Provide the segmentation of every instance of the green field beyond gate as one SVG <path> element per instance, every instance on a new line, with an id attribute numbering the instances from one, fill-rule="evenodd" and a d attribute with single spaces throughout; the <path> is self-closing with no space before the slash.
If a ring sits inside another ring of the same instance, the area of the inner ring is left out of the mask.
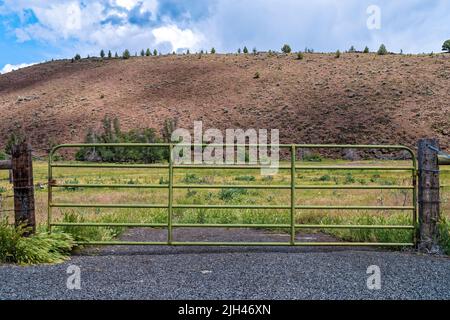
<path id="1" fill-rule="evenodd" d="M 123 163 L 92 163 L 68 161 L 55 161 L 57 152 L 75 150 L 81 148 L 160 148 L 171 151 L 174 144 L 77 144 L 56 146 L 49 156 L 48 215 L 48 228 L 59 228 L 77 235 L 79 244 L 213 245 L 256 245 L 299 246 L 309 245 L 368 246 L 413 246 L 415 241 L 415 228 L 417 223 L 416 192 L 416 160 L 413 152 L 405 146 L 329 145 L 280 145 L 280 151 L 285 153 L 291 160 L 281 162 L 279 173 L 274 176 L 260 176 L 260 166 L 240 165 L 177 165 L 172 162 L 153 164 Z M 263 228 L 287 231 L 291 236 L 289 242 L 184 242 L 174 240 L 174 229 L 186 227 L 195 228 Z M 306 150 L 336 150 L 341 149 L 364 150 L 390 152 L 403 152 L 411 160 L 395 161 L 371 160 L 358 161 L 325 160 L 311 153 L 301 161 L 297 161 L 297 153 Z M 167 228 L 167 240 L 160 242 L 120 242 L 112 239 L 124 229 L 138 227 Z M 311 232 L 322 231 L 336 236 L 343 240 L 335 242 L 297 242 L 294 235 L 301 230 Z"/>

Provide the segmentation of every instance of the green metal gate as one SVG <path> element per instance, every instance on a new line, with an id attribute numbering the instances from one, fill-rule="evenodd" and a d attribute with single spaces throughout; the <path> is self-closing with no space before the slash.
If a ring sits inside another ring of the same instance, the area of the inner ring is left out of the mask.
<path id="1" fill-rule="evenodd" d="M 48 228 L 50 233 L 53 226 L 99 227 L 130 227 L 167 228 L 167 241 L 163 242 L 100 241 L 90 242 L 78 242 L 82 245 L 148 245 L 211 246 L 414 246 L 416 241 L 415 237 L 417 225 L 417 189 L 416 185 L 417 165 L 416 156 L 410 148 L 398 145 L 333 145 L 301 144 L 279 144 L 278 148 L 289 150 L 290 156 L 290 165 L 280 164 L 279 169 L 290 171 L 290 185 L 212 185 L 178 184 L 174 183 L 174 171 L 178 169 L 262 169 L 263 165 L 182 165 L 174 164 L 172 152 L 175 144 L 65 144 L 54 147 L 49 155 L 48 176 L 49 180 L 48 191 Z M 174 203 L 173 196 L 174 189 L 222 189 L 225 188 L 268 189 L 283 189 L 290 190 L 290 203 L 286 205 L 191 205 Z M 412 203 L 407 206 L 336 206 L 296 205 L 296 190 L 302 189 L 355 190 L 412 190 Z M 404 151 L 411 155 L 411 164 L 407 166 L 307 166 L 296 164 L 297 149 L 354 149 Z M 168 184 L 131 185 L 127 184 L 59 184 L 53 177 L 53 168 L 157 168 L 167 170 L 169 178 Z M 52 189 L 61 187 L 82 188 L 129 188 L 166 189 L 168 193 L 168 202 L 164 204 L 94 204 L 72 203 L 55 203 L 52 199 Z M 88 148 L 99 148 L 101 147 L 144 148 L 165 148 L 169 151 L 170 159 L 169 164 L 126 164 L 104 163 L 58 163 L 54 161 L 55 152 L 61 149 Z M 173 210 L 178 208 L 205 209 L 286 209 L 290 211 L 290 224 L 185 224 L 173 223 Z M 411 212 L 411 223 L 407 225 L 318 225 L 295 224 L 295 211 L 304 209 L 335 210 L 398 210 Z M 52 208 L 167 208 L 167 223 L 68 223 L 52 221 Z M 303 170 L 349 170 L 406 171 L 411 173 L 411 184 L 406 186 L 400 185 L 304 185 L 296 184 L 296 173 Z M 194 228 L 277 228 L 289 230 L 290 236 L 290 242 L 181 242 L 173 240 L 173 229 L 185 227 Z M 393 229 L 412 230 L 411 242 L 401 243 L 346 242 L 297 242 L 295 236 L 298 229 Z M 253 145 L 232 145 L 236 147 L 243 146 L 248 147 Z"/>

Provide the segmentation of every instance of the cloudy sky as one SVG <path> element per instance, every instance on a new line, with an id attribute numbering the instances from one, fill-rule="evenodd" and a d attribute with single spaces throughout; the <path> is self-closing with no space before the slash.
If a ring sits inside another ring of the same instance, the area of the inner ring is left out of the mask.
<path id="1" fill-rule="evenodd" d="M 234 52 L 245 45 L 260 50 L 279 50 L 284 43 L 289 43 L 294 50 L 303 50 L 307 47 L 319 51 L 347 50 L 353 44 L 358 50 L 366 45 L 374 51 L 383 42 L 390 51 L 398 52 L 402 50 L 410 53 L 439 52 L 444 41 L 450 38 L 449 18 L 450 14 L 450 1 L 446 0 L 27 0 L 0 0 L 0 71 L 5 72 L 18 67 L 47 60 L 72 57 L 78 52 L 82 55 L 98 55 L 101 48 L 121 52 L 127 48 L 133 53 L 147 47 L 165 52 L 180 51 L 190 48 L 191 52 L 214 47 L 220 52 Z"/>

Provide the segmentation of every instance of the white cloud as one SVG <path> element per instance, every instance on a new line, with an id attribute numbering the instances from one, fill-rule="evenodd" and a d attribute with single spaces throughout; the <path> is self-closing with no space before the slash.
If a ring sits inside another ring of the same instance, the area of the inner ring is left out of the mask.
<path id="1" fill-rule="evenodd" d="M 198 48 L 204 40 L 204 36 L 202 34 L 196 33 L 189 29 L 182 30 L 175 25 L 169 25 L 154 29 L 152 32 L 155 38 L 155 44 L 160 44 L 168 42 L 171 46 L 173 51 L 177 51 L 179 49 L 187 48 L 194 49 Z"/>
<path id="2" fill-rule="evenodd" d="M 4 74 L 12 71 L 27 67 L 37 64 L 38 63 L 34 63 L 26 64 L 28 63 L 23 63 L 21 64 L 15 65 L 7 64 L 1 69 L 0 74 Z"/>

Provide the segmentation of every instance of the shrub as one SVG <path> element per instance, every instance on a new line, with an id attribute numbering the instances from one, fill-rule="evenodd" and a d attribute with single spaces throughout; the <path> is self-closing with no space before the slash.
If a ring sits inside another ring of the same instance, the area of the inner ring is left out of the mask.
<path id="1" fill-rule="evenodd" d="M 340 58 L 341 54 L 340 50 L 337 50 L 335 54 L 335 58 Z"/>
<path id="2" fill-rule="evenodd" d="M 298 52 L 297 57 L 298 60 L 303 60 L 304 56 L 305 55 L 301 52 Z"/>
<path id="3" fill-rule="evenodd" d="M 364 49 L 363 53 L 369 53 L 369 48 L 366 46 Z"/>
<path id="4" fill-rule="evenodd" d="M 256 181 L 256 180 L 255 176 L 250 175 L 247 175 L 243 176 L 239 176 L 235 177 L 235 180 L 238 181 L 245 181 L 249 182 L 252 181 Z"/>
<path id="5" fill-rule="evenodd" d="M 156 56 L 158 55 L 158 51 L 155 49 L 154 48 L 153 55 Z"/>
<path id="6" fill-rule="evenodd" d="M 303 161 L 312 162 L 320 162 L 322 161 L 322 157 L 318 154 L 311 153 L 313 154 L 304 154 L 302 158 L 303 158 Z"/>
<path id="7" fill-rule="evenodd" d="M 81 161 L 125 162 L 154 163 L 169 159 L 168 158 L 164 148 L 134 148 L 112 147 L 104 147 L 92 148 L 86 147 L 80 149 L 76 154 L 76 160 Z M 136 129 L 126 132 L 122 132 L 118 119 L 111 120 L 109 117 L 105 117 L 102 122 L 103 124 L 103 132 L 99 133 L 95 133 L 90 130 L 86 136 L 85 141 L 87 143 L 158 143 L 162 141 L 157 135 L 155 130 L 151 128 L 140 129 Z"/>
<path id="8" fill-rule="evenodd" d="M 448 40 L 447 40 L 444 42 L 442 47 L 442 51 L 446 51 L 446 52 L 450 53 L 450 39 Z"/>
<path id="9" fill-rule="evenodd" d="M 211 54 L 215 54 L 216 52 L 215 48 L 213 47 L 211 50 Z"/>
<path id="10" fill-rule="evenodd" d="M 247 47 L 245 46 L 244 45 L 243 52 L 244 54 L 248 54 L 248 52 L 249 52 Z"/>
<path id="11" fill-rule="evenodd" d="M 259 79 L 260 78 L 260 74 L 261 73 L 257 72 L 255 73 L 253 78 L 255 79 Z"/>
<path id="12" fill-rule="evenodd" d="M 77 60 L 75 61 L 80 60 L 81 60 L 81 56 L 78 54 L 76 54 L 74 58 L 74 60 Z"/>
<path id="13" fill-rule="evenodd" d="M 36 234 L 29 237 L 23 237 L 24 233 L 28 233 L 29 229 L 22 226 L 16 227 L 9 224 L 6 218 L 0 221 L 0 263 L 7 263 L 29 264 L 48 263 L 59 263 L 65 261 L 75 245 L 73 238 L 68 234 L 56 232 L 51 234 L 45 233 Z"/>
<path id="14" fill-rule="evenodd" d="M 377 52 L 378 55 L 384 55 L 388 54 L 388 52 L 384 44 L 381 44 Z"/>
<path id="15" fill-rule="evenodd" d="M 103 49 L 100 51 L 100 57 L 103 58 L 105 57 L 105 53 Z"/>
<path id="16" fill-rule="evenodd" d="M 187 173 L 183 179 L 183 182 L 189 184 L 197 184 L 202 182 L 202 179 L 200 178 L 195 174 L 191 174 Z"/>
<path id="17" fill-rule="evenodd" d="M 151 56 L 151 52 L 149 48 L 148 47 L 145 53 L 145 55 L 148 56 L 146 57 Z"/>
<path id="18" fill-rule="evenodd" d="M 291 48 L 288 44 L 284 44 L 284 45 L 281 49 L 281 51 L 286 54 L 287 54 L 291 52 Z"/>
<path id="19" fill-rule="evenodd" d="M 128 49 L 127 49 L 123 52 L 122 57 L 124 59 L 129 59 L 130 57 L 130 53 Z"/>
<path id="20" fill-rule="evenodd" d="M 242 188 L 229 188 L 227 189 L 222 189 L 219 193 L 219 199 L 220 199 L 227 202 L 228 201 L 230 201 L 242 195 L 246 195 L 247 194 L 247 190 Z"/>
<path id="21" fill-rule="evenodd" d="M 119 235 L 125 229 L 120 227 L 92 227 L 66 226 L 56 228 L 59 232 L 63 232 L 64 234 L 68 234 L 76 241 L 106 241 L 110 240 Z M 87 222 L 85 218 L 81 215 L 73 211 L 65 212 L 63 219 L 63 223 L 83 223 Z M 103 219 L 104 222 L 114 222 L 107 219 Z"/>

